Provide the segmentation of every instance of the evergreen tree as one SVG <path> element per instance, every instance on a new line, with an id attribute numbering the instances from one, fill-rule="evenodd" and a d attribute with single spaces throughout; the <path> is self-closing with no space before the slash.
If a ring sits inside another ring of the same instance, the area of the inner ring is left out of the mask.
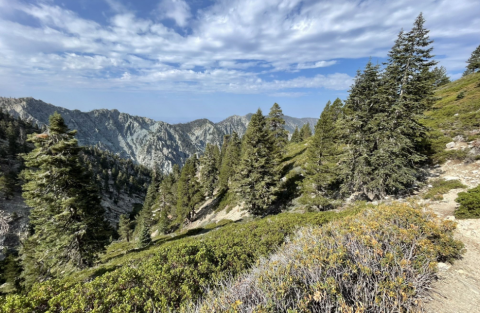
<path id="1" fill-rule="evenodd" d="M 182 223 L 185 218 L 190 222 L 193 221 L 195 213 L 195 207 L 203 198 L 201 191 L 200 185 L 196 178 L 198 164 L 198 160 L 195 154 L 190 158 L 188 159 L 182 169 L 180 178 L 178 183 L 177 198 L 177 220 Z"/>
<path id="2" fill-rule="evenodd" d="M 342 189 L 351 192 L 361 192 L 371 199 L 384 197 L 388 194 L 395 194 L 413 185 L 420 175 L 418 164 L 427 158 L 420 151 L 420 143 L 426 138 L 427 130 L 420 122 L 424 112 L 433 102 L 433 75 L 430 68 L 436 64 L 432 59 L 428 30 L 423 28 L 424 20 L 421 14 L 416 20 L 413 29 L 406 34 L 402 31 L 389 54 L 388 62 L 384 73 L 379 73 L 379 67 L 369 63 L 363 73 L 358 74 L 345 106 L 345 122 L 342 128 L 347 132 L 346 141 L 350 155 L 345 163 L 345 182 Z"/>
<path id="3" fill-rule="evenodd" d="M 139 238 L 137 242 L 137 247 L 140 248 L 144 248 L 150 245 L 152 242 L 150 231 L 150 227 L 147 225 L 145 223 L 141 229 Z"/>
<path id="4" fill-rule="evenodd" d="M 14 195 L 15 188 L 17 179 L 17 176 L 15 172 L 11 171 L 4 173 L 4 174 L 0 172 L 0 191 L 3 195 L 5 200 L 7 200 L 11 199 Z"/>
<path id="5" fill-rule="evenodd" d="M 337 162 L 339 161 L 341 152 L 337 127 L 337 119 L 340 118 L 339 113 L 342 104 L 341 100 L 337 99 L 332 106 L 330 101 L 327 103 L 315 127 L 315 133 L 307 151 L 307 164 L 305 170 L 305 177 L 302 187 L 302 192 L 301 203 L 306 205 L 310 208 L 314 208 L 318 210 L 324 210 L 331 207 L 334 199 L 338 193 L 340 171 Z"/>
<path id="6" fill-rule="evenodd" d="M 223 141 L 220 153 L 220 166 L 218 167 L 220 170 L 221 166 L 221 165 L 225 156 L 229 141 L 230 141 L 231 135 L 224 135 Z"/>
<path id="7" fill-rule="evenodd" d="M 309 124 L 307 123 L 305 124 L 304 124 L 300 130 L 300 142 L 303 141 L 304 141 L 312 136 L 312 132 Z"/>
<path id="8" fill-rule="evenodd" d="M 236 132 L 234 132 L 231 136 L 228 142 L 228 145 L 226 150 L 225 155 L 222 160 L 222 165 L 220 170 L 219 181 L 220 188 L 224 190 L 228 189 L 229 185 L 233 178 L 235 174 L 236 169 L 239 163 L 240 156 L 241 150 L 241 142 Z"/>
<path id="9" fill-rule="evenodd" d="M 344 140 L 347 145 L 348 156 L 343 164 L 344 176 L 343 190 L 347 193 L 360 192 L 368 195 L 373 187 L 369 187 L 375 179 L 374 176 L 379 169 L 373 167 L 372 162 L 373 155 L 378 147 L 376 145 L 377 139 L 382 138 L 381 127 L 387 120 L 388 114 L 385 112 L 386 108 L 382 106 L 378 92 L 380 89 L 380 81 L 379 66 L 374 66 L 370 61 L 363 72 L 358 72 L 345 105 L 345 115 L 340 128 L 345 136 Z"/>
<path id="10" fill-rule="evenodd" d="M 21 272 L 21 267 L 16 256 L 14 254 L 10 254 L 6 257 L 5 261 L 5 268 L 2 277 L 4 279 L 8 286 L 7 288 L 3 287 L 3 291 L 7 291 L 8 292 L 13 293 L 17 292 L 21 290 L 21 280 L 20 276 Z"/>
<path id="11" fill-rule="evenodd" d="M 86 172 L 79 162 L 79 155 L 80 149 L 75 138 L 75 131 L 69 131 L 63 119 L 60 114 L 56 113 L 50 116 L 50 125 L 48 133 L 30 135 L 29 140 L 34 143 L 36 148 L 29 154 L 23 156 L 27 168 L 21 173 L 25 183 L 23 187 L 23 196 L 27 205 L 31 206 L 30 223 L 33 233 L 25 239 L 21 252 L 21 260 L 24 270 L 22 274 L 27 287 L 38 281 L 42 281 L 51 277 L 59 277 L 78 269 L 93 265 L 98 253 L 103 251 L 110 238 L 111 228 L 104 218 L 104 210 L 100 203 L 99 195 L 90 173 Z"/>
<path id="12" fill-rule="evenodd" d="M 278 158 L 284 155 L 286 145 L 288 141 L 288 131 L 285 130 L 285 122 L 283 113 L 280 107 L 277 103 L 275 103 L 270 110 L 267 120 L 267 124 L 274 141 L 274 145 L 275 149 L 278 153 Z"/>
<path id="13" fill-rule="evenodd" d="M 158 226 L 160 231 L 164 233 L 168 232 L 170 221 L 169 215 L 173 219 L 177 218 L 175 210 L 177 203 L 177 189 L 176 187 L 177 183 L 175 179 L 175 174 L 171 173 L 162 181 L 159 187 L 159 192 L 157 200 L 155 206 L 159 212 L 159 219 Z"/>
<path id="14" fill-rule="evenodd" d="M 152 179 L 147 191 L 143 206 L 136 218 L 135 237 L 140 235 L 141 230 L 145 224 L 150 228 L 154 222 L 153 218 L 152 207 L 156 199 L 159 185 L 161 180 L 161 175 L 157 173 L 156 168 L 152 174 Z M 120 173 L 119 177 L 123 176 Z"/>
<path id="15" fill-rule="evenodd" d="M 15 156 L 16 154 L 19 150 L 19 146 L 17 142 L 17 132 L 16 128 L 13 123 L 12 121 L 6 131 L 6 133 L 8 141 L 8 151 L 10 155 Z"/>
<path id="16" fill-rule="evenodd" d="M 200 171 L 201 183 L 204 193 L 207 197 L 211 197 L 217 185 L 219 172 L 218 167 L 218 161 L 220 157 L 218 146 L 208 143 L 205 149 L 205 152 L 203 156 L 200 161 L 200 165 L 201 169 Z"/>
<path id="17" fill-rule="evenodd" d="M 296 126 L 294 131 L 290 140 L 290 142 L 294 143 L 298 143 L 302 141 L 298 127 Z"/>
<path id="18" fill-rule="evenodd" d="M 463 75 L 464 76 L 480 71 L 480 44 L 472 53 L 470 57 L 467 61 L 467 67 Z"/>
<path id="19" fill-rule="evenodd" d="M 130 242 L 133 232 L 132 226 L 132 222 L 128 216 L 124 214 L 123 213 L 120 217 L 118 231 L 120 237 L 128 242 Z"/>
<path id="20" fill-rule="evenodd" d="M 441 66 L 442 67 L 435 67 L 432 71 L 432 72 L 434 79 L 434 85 L 435 87 L 439 87 L 446 84 L 450 83 L 450 78 L 447 76 L 447 72 L 445 67 Z"/>
<path id="21" fill-rule="evenodd" d="M 273 151 L 275 150 L 273 138 L 269 134 L 268 126 L 260 108 L 252 117 L 249 124 L 243 139 L 242 154 L 235 181 L 235 191 L 238 195 L 240 199 L 244 200 L 245 206 L 252 214 L 262 214 L 276 198 L 275 194 L 278 189 L 278 184 L 279 178 L 278 173 L 275 169 L 275 163 L 271 156 Z"/>

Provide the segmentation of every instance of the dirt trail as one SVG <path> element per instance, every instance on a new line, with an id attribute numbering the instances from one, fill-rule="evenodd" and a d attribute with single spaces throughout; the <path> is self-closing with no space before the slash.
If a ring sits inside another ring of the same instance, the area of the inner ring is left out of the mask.
<path id="1" fill-rule="evenodd" d="M 425 304 L 425 311 L 429 313 L 480 313 L 480 219 L 470 219 L 468 220 L 455 220 L 458 224 L 455 234 L 455 238 L 463 242 L 466 250 L 461 259 L 454 262 L 454 264 L 439 264 L 439 279 L 433 284 L 431 293 Z M 452 162 L 451 161 L 436 170 L 438 177 L 448 179 L 458 179 L 470 188 L 478 186 L 480 178 L 480 161 L 466 165 L 467 164 Z M 454 211 L 457 206 L 455 200 L 458 193 L 465 190 L 459 189 L 454 189 L 444 196 L 444 200 L 432 202 L 429 206 L 441 217 L 447 219 L 454 219 Z"/>

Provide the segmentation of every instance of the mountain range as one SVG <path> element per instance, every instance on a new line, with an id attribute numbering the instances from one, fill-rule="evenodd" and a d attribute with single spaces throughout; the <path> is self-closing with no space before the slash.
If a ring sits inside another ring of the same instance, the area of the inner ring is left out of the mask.
<path id="1" fill-rule="evenodd" d="M 224 136 L 236 132 L 241 137 L 245 132 L 252 114 L 244 116 L 231 116 L 218 123 L 214 123 L 206 119 L 199 119 L 188 123 L 172 124 L 143 117 L 135 116 L 114 110 L 101 109 L 85 112 L 58 107 L 30 97 L 24 98 L 12 98 L 0 97 L 0 108 L 14 116 L 42 126 L 48 123 L 48 117 L 56 111 L 62 115 L 70 129 L 77 129 L 77 137 L 81 145 L 92 146 L 115 153 L 122 157 L 151 168 L 154 166 L 163 172 L 170 172 L 174 164 L 182 165 L 188 157 L 196 153 L 202 154 L 207 143 L 215 144 L 221 146 Z M 318 118 L 297 118 L 284 116 L 286 123 L 285 127 L 291 134 L 296 127 L 300 127 L 308 123 L 313 130 Z"/>

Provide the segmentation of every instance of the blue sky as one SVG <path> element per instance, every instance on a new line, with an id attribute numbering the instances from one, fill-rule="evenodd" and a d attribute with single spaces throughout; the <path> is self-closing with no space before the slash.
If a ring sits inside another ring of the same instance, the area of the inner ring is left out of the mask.
<path id="1" fill-rule="evenodd" d="M 453 79 L 460 77 L 470 53 L 480 44 L 480 0 L 350 0 L 325 1 L 277 0 L 61 0 L 0 0 L 0 95 L 14 97 L 31 96 L 59 106 L 86 111 L 103 107 L 174 123 L 203 118 L 219 121 L 233 114 L 244 115 L 261 107 L 266 113 L 274 102 L 280 103 L 285 114 L 298 117 L 318 117 L 326 102 L 337 97 L 345 99 L 356 72 L 371 58 L 375 62 L 383 62 L 400 29 L 409 30 L 416 16 L 422 11 L 432 38 L 437 61 L 446 68 Z"/>

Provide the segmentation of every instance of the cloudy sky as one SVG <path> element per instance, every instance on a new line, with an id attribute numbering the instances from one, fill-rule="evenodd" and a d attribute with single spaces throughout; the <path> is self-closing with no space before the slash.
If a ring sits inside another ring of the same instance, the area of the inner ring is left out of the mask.
<path id="1" fill-rule="evenodd" d="M 434 45 L 435 57 L 454 79 L 460 77 L 470 54 L 480 42 L 480 0 L 312 0 L 57 0 L 0 0 L 0 96 L 32 96 L 59 106 L 86 111 L 98 108 L 108 108 L 170 122 L 182 122 L 203 117 L 218 121 L 232 114 L 242 115 L 260 108 L 267 111 L 274 102 L 280 103 L 285 114 L 298 117 L 318 117 L 327 100 L 345 99 L 355 73 L 371 58 L 375 62 L 383 62 L 400 29 L 409 30 L 416 16 L 422 11 Z"/>

